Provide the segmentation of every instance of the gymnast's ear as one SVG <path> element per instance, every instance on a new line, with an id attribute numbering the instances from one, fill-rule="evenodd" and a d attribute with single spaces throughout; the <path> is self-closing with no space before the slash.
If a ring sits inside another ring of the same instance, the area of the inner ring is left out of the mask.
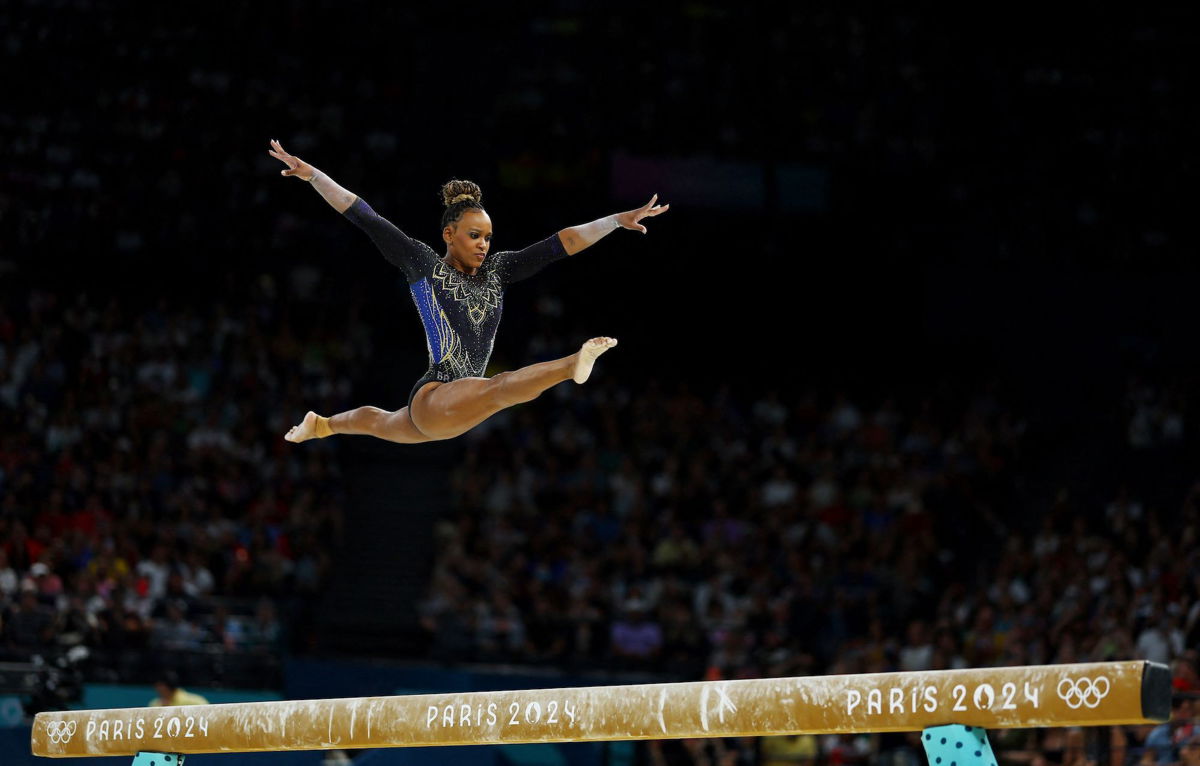
<path id="1" fill-rule="evenodd" d="M 446 244 L 450 244 L 453 238 L 454 232 L 456 227 L 456 223 L 450 223 L 445 226 L 443 230 L 443 239 Z"/>

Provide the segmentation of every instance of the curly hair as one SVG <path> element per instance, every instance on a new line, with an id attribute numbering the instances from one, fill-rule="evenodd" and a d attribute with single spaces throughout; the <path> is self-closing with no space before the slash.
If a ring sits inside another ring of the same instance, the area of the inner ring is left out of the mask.
<path id="1" fill-rule="evenodd" d="M 443 228 L 458 221 L 467 210 L 484 210 L 481 204 L 482 192 L 479 186 L 473 182 L 455 179 L 448 182 L 441 187 L 441 194 L 443 203 L 446 207 L 442 219 Z"/>

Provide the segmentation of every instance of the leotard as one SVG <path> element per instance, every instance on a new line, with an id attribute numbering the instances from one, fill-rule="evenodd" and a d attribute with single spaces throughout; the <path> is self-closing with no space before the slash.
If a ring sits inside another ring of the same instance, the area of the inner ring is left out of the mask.
<path id="1" fill-rule="evenodd" d="M 412 389 L 409 404 L 421 387 L 432 381 L 448 382 L 462 377 L 482 377 L 491 354 L 503 307 L 503 292 L 507 286 L 534 274 L 548 264 L 567 255 L 557 233 L 522 250 L 489 253 L 474 275 L 467 275 L 446 264 L 434 250 L 424 243 L 411 238 L 372 209 L 361 197 L 343 214 L 368 234 L 386 259 L 403 271 L 424 328 L 429 356 L 429 368 Z"/>

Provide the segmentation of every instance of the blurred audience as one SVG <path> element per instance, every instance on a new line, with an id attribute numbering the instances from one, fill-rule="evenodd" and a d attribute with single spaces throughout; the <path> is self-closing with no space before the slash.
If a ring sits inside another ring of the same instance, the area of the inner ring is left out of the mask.
<path id="1" fill-rule="evenodd" d="M 595 187 L 624 156 L 716 159 L 765 178 L 751 211 L 768 225 L 821 211 L 805 230 L 835 251 L 940 268 L 946 261 L 1098 265 L 1189 263 L 1197 248 L 1185 194 L 1195 101 L 1185 83 L 1192 25 L 1147 14 L 1118 25 L 1050 12 L 1039 24 L 995 19 L 997 35 L 970 34 L 954 14 L 860 13 L 800 5 L 779 11 L 768 28 L 717 2 L 626 15 L 563 2 L 528 15 L 497 5 L 475 19 L 490 30 L 479 57 L 503 55 L 508 65 L 468 69 L 480 100 L 473 120 L 412 120 L 414 107 L 443 114 L 455 92 L 440 36 L 404 33 L 405 66 L 380 66 L 363 52 L 393 50 L 398 31 L 421 27 L 426 9 L 395 3 L 363 15 L 242 4 L 219 14 L 222 45 L 239 53 L 240 69 L 213 55 L 205 19 L 170 9 L 123 17 L 109 0 L 20 0 L 0 6 L 0 60 L 38 77 L 12 78 L 0 107 L 0 277 L 0 336 L 0 658 L 21 660 L 87 646 L 92 679 L 120 681 L 144 672 L 146 651 L 264 660 L 282 646 L 303 648 L 340 531 L 345 488 L 329 442 L 293 449 L 278 437 L 306 409 L 343 410 L 372 348 L 361 304 L 306 258 L 332 251 L 336 220 L 268 207 L 267 185 L 280 183 L 262 144 L 278 128 L 296 153 L 319 152 L 383 211 L 403 209 L 423 189 L 400 189 L 377 165 L 431 178 L 447 171 L 430 146 L 454 145 L 464 166 L 484 168 L 535 228 L 562 224 L 546 194 L 576 199 L 624 193 Z M 435 658 L 664 672 L 687 679 L 1145 658 L 1174 664 L 1177 718 L 1167 728 L 1002 733 L 996 750 L 1007 763 L 1198 762 L 1191 697 L 1198 689 L 1200 483 L 1174 497 L 1180 469 L 1194 477 L 1191 385 L 1138 376 L 1128 384 L 1121 433 L 1104 447 L 1134 478 L 1098 503 L 1077 498 L 1030 463 L 1029 415 L 991 384 L 877 388 L 871 393 L 801 385 L 614 383 L 599 376 L 585 388 L 504 413 L 467 436 L 421 619 Z M 911 761 L 916 746 L 904 738 L 805 738 L 651 743 L 640 752 L 655 764 Z M 354 40 L 353 57 L 280 56 L 289 39 Z M 568 350 L 559 331 L 542 328 L 522 357 L 547 358 Z M 696 253 L 730 244 L 707 229 L 677 233 Z M 154 287 L 157 277 L 195 287 L 187 301 Z M 594 82 L 639 82 L 640 88 L 583 88 Z M 768 258 L 795 241 L 766 237 Z M 780 105 L 798 106 L 794 120 L 776 119 Z M 535 66 L 510 50 L 538 51 Z"/>
<path id="2" fill-rule="evenodd" d="M 151 672 L 140 652 L 206 654 L 236 652 L 273 657 L 286 645 L 302 647 L 311 639 L 312 599 L 326 576 L 331 548 L 339 537 L 343 488 L 326 444 L 300 452 L 278 438 L 292 417 L 314 404 L 338 407 L 350 392 L 349 380 L 369 347 L 349 315 L 329 317 L 339 332 L 280 313 L 270 285 L 259 282 L 223 302 L 178 306 L 154 301 L 135 310 L 115 301 L 96 306 L 88 296 L 35 290 L 6 305 L 0 336 L 8 394 L 0 400 L 0 643 L 4 659 L 19 660 L 81 646 L 91 649 L 91 675 L 113 681 Z"/>

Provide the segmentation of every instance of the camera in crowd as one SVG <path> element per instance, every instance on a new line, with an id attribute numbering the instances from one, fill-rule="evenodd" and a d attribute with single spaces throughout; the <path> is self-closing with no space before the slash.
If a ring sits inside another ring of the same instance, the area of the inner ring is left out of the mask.
<path id="1" fill-rule="evenodd" d="M 24 707 L 27 715 L 32 716 L 40 712 L 69 709 L 71 703 L 81 701 L 84 678 L 83 667 L 89 656 L 88 648 L 77 646 L 64 653 L 53 656 L 33 655 L 29 662 L 13 663 L 0 663 L 0 694 L 12 694 L 29 698 Z"/>

